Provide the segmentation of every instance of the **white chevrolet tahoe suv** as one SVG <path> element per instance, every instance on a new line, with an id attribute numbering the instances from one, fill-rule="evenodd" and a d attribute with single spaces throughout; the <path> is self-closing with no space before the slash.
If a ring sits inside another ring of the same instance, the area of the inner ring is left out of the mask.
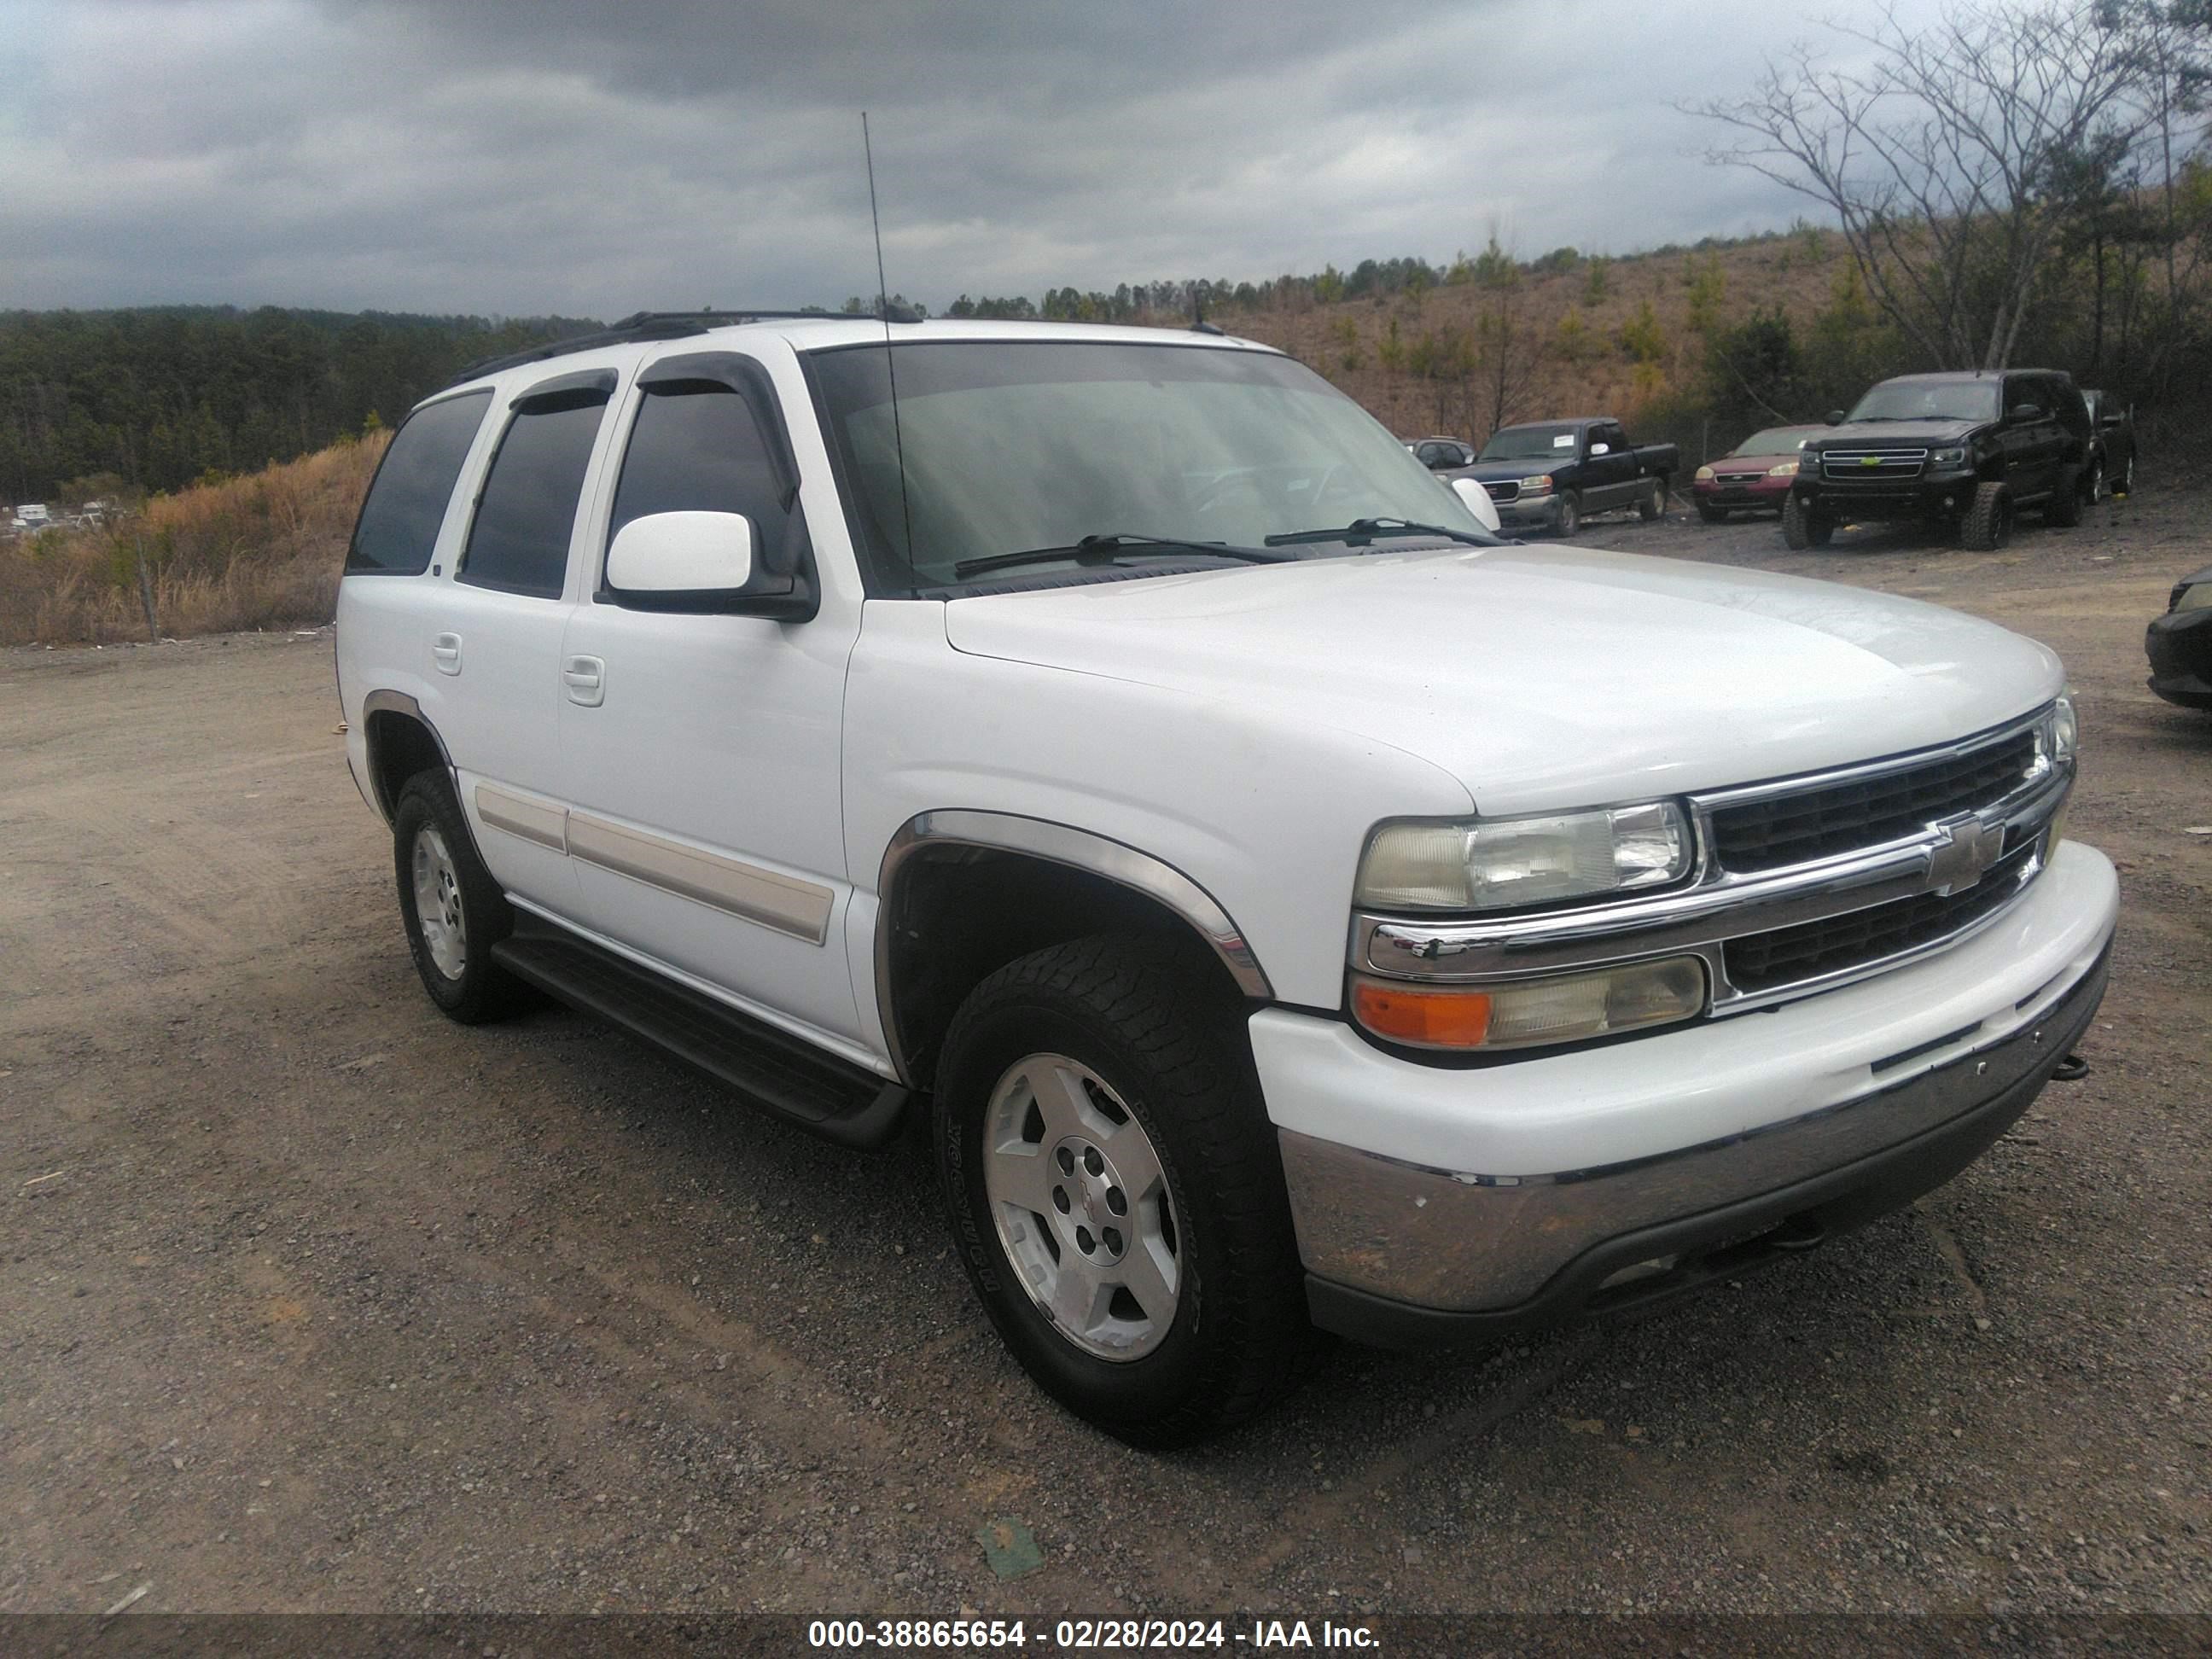
<path id="1" fill-rule="evenodd" d="M 2075 718 L 2053 653 L 1988 623 L 1928 605 L 1792 578 L 1496 538 L 1380 424 L 1290 357 L 1212 332 L 714 313 L 653 316 L 478 370 L 416 409 L 396 434 L 361 512 L 337 609 L 339 681 L 355 778 L 392 827 L 404 933 L 431 1000 L 465 1023 L 514 1009 L 530 987 L 625 1027 L 787 1122 L 860 1148 L 926 1127 L 962 1259 L 989 1318 L 1036 1382 L 1085 1419 L 1139 1444 L 1186 1442 L 1249 1415 L 1295 1378 L 1316 1327 L 1388 1345 L 1495 1335 L 1534 1322 L 1642 1304 L 1794 1254 L 1948 1180 L 2002 1133 L 2066 1059 L 2102 996 L 2118 896 L 2110 862 L 2060 832 L 2075 767 Z"/>

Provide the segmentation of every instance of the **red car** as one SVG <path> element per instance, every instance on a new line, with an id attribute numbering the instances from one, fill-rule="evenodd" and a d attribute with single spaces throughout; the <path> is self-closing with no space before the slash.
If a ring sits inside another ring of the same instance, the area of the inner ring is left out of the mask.
<path id="1" fill-rule="evenodd" d="M 1805 439 L 1823 428 L 1814 425 L 1776 427 L 1754 433 L 1735 450 L 1697 471 L 1692 485 L 1693 500 L 1700 517 L 1709 523 L 1723 522 L 1734 510 L 1753 509 L 1781 510 L 1796 473 L 1798 449 Z"/>

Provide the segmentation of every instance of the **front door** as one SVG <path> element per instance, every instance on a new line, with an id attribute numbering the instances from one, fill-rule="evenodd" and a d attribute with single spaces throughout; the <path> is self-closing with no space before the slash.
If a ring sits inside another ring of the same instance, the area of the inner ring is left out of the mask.
<path id="1" fill-rule="evenodd" d="M 562 651 L 561 742 L 569 847 L 586 927 L 720 992 L 777 1024 L 856 1042 L 860 1036 L 842 927 L 851 890 L 844 866 L 840 794 L 840 722 L 846 665 L 857 633 L 857 610 L 832 605 L 804 623 L 740 616 L 650 612 L 616 605 L 604 585 L 604 556 L 613 535 L 634 518 L 671 511 L 739 512 L 758 528 L 758 546 L 774 549 L 805 532 L 794 466 L 765 374 L 718 373 L 715 364 L 750 362 L 722 354 L 683 358 L 685 378 L 662 378 L 648 365 L 626 404 L 627 442 L 608 506 L 595 516 L 583 599 L 572 611 Z"/>

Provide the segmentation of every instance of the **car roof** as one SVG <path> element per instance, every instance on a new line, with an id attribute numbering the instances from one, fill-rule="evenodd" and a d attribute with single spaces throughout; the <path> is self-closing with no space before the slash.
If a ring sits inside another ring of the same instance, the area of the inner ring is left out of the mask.
<path id="1" fill-rule="evenodd" d="M 906 323 L 842 313 L 644 313 L 606 330 L 471 365 L 425 403 L 467 390 L 534 384 L 555 374 L 604 368 L 625 369 L 661 348 L 679 344 L 683 350 L 741 349 L 748 343 L 775 338 L 801 354 L 884 343 L 887 336 L 894 344 L 957 341 L 1040 341 L 1158 345 L 1283 355 L 1274 346 L 1212 330 L 1000 319 L 945 319 Z"/>
<path id="2" fill-rule="evenodd" d="M 1879 384 L 1955 384 L 1970 383 L 2013 374 L 2049 375 L 2072 380 L 2070 373 L 2063 370 L 2020 366 L 2000 369 L 1929 372 L 1888 377 Z"/>

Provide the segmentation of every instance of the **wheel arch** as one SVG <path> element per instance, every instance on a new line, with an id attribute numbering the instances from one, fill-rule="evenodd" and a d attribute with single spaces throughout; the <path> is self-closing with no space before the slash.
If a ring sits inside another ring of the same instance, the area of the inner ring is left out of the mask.
<path id="1" fill-rule="evenodd" d="M 454 769 L 445 743 L 415 698 L 403 692 L 382 690 L 368 692 L 363 699 L 362 715 L 369 785 L 374 803 L 388 824 L 393 819 L 399 792 L 408 779 L 422 770 L 441 769 L 453 777 Z"/>
<path id="2" fill-rule="evenodd" d="M 1273 1000 L 1272 987 L 1250 946 L 1228 913 L 1200 884 L 1164 860 L 1110 838 L 1049 821 L 986 811 L 946 810 L 921 813 L 903 824 L 886 848 L 880 869 L 873 967 L 878 1013 L 891 1059 L 903 1081 L 927 1087 L 943 1034 L 967 992 L 1004 963 L 1068 939 L 1121 927 L 1180 933 L 1200 944 L 1235 992 L 1250 1003 Z"/>

